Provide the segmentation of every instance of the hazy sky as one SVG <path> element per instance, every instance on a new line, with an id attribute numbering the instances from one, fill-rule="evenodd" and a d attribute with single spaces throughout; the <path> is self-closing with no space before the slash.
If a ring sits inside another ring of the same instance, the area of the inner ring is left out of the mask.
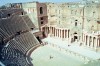
<path id="1" fill-rule="evenodd" d="M 34 1 L 45 2 L 69 2 L 76 1 L 74 2 L 78 1 L 82 1 L 80 0 L 0 0 L 0 6 L 5 4 L 8 3 L 13 3 L 26 2 L 30 2 Z"/>

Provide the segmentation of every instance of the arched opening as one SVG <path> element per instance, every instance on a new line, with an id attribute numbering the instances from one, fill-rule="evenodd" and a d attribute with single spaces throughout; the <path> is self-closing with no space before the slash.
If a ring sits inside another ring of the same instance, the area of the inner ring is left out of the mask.
<path id="1" fill-rule="evenodd" d="M 76 41 L 78 39 L 77 34 L 75 31 L 74 36 L 74 41 Z"/>
<path id="2" fill-rule="evenodd" d="M 40 7 L 40 14 L 43 14 L 43 7 Z"/>
<path id="3" fill-rule="evenodd" d="M 42 42 L 39 36 L 36 37 L 39 42 L 39 43 L 43 43 Z"/>
<path id="4" fill-rule="evenodd" d="M 45 22 L 41 21 L 41 25 Z"/>
<path id="5" fill-rule="evenodd" d="M 77 36 L 74 36 L 74 41 L 75 41 L 79 38 Z"/>
<path id="6" fill-rule="evenodd" d="M 39 18 L 42 20 L 43 20 L 43 17 Z"/>

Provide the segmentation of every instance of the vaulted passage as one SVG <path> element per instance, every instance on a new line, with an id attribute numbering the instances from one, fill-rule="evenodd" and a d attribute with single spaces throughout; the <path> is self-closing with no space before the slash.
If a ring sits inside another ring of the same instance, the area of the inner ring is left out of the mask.
<path id="1" fill-rule="evenodd" d="M 39 36 L 36 37 L 39 42 L 42 43 L 42 42 Z"/>

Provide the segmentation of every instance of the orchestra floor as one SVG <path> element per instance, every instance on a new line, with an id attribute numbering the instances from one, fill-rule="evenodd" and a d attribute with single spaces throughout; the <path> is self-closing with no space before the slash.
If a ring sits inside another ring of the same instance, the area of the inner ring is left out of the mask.
<path id="1" fill-rule="evenodd" d="M 76 42 L 75 42 L 71 44 L 67 42 L 69 41 L 63 41 L 60 39 L 48 37 L 49 38 L 43 39 L 44 42 L 48 42 L 47 44 L 38 48 L 34 51 L 33 51 L 31 55 L 32 61 L 32 62 L 34 65 L 35 66 L 100 66 L 100 59 L 99 61 L 100 57 L 100 53 L 95 52 L 97 51 L 91 50 L 89 49 L 81 46 Z"/>

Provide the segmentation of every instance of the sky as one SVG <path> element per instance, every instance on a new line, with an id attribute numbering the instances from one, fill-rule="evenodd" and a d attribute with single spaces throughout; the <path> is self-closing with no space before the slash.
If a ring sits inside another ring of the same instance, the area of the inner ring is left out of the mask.
<path id="1" fill-rule="evenodd" d="M 75 1 L 73 2 L 82 1 L 80 0 L 0 0 L 0 6 L 8 3 L 14 3 L 27 2 L 37 1 L 40 2 L 71 2 Z"/>

